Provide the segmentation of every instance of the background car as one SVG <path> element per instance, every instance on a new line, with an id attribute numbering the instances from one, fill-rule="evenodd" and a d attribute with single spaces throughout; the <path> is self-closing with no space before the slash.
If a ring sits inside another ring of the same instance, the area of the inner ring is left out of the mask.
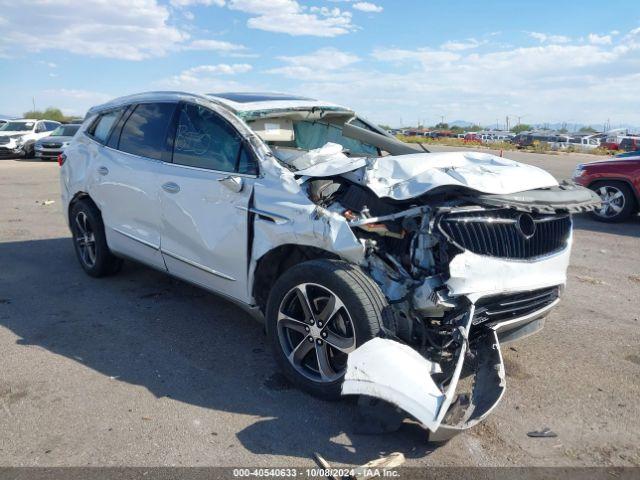
<path id="1" fill-rule="evenodd" d="M 65 124 L 59 126 L 49 135 L 40 139 L 35 142 L 35 157 L 43 159 L 56 159 L 66 146 L 68 146 L 71 140 L 78 130 L 81 125 L 79 124 Z"/>
<path id="2" fill-rule="evenodd" d="M 602 206 L 591 213 L 595 219 L 605 222 L 622 222 L 638 212 L 640 201 L 640 151 L 636 151 L 618 155 L 611 160 L 601 161 L 578 165 L 574 172 L 573 179 L 578 183 L 595 191 L 601 197 Z"/>
<path id="3" fill-rule="evenodd" d="M 23 156 L 27 158 L 33 157 L 35 150 L 35 142 L 41 138 L 48 136 L 61 124 L 59 122 L 47 120 L 24 119 L 18 120 L 10 120 L 0 127 L 0 155 L 9 156 Z"/>

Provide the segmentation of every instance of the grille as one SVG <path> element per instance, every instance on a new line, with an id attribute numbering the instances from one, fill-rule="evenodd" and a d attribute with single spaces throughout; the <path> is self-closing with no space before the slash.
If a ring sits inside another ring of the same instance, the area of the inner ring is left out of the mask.
<path id="1" fill-rule="evenodd" d="M 42 147 L 47 148 L 61 148 L 63 144 L 59 143 L 42 143 Z"/>
<path id="2" fill-rule="evenodd" d="M 8 144 L 10 140 L 10 138 L 5 136 L 4 137 L 0 137 L 0 144 Z"/>
<path id="3" fill-rule="evenodd" d="M 569 215 L 545 215 L 524 213 L 512 210 L 491 210 L 487 211 L 459 212 L 448 214 L 439 220 L 439 229 L 458 247 L 482 255 L 513 259 L 529 259 L 557 252 L 565 247 L 571 231 L 571 220 Z"/>
<path id="4" fill-rule="evenodd" d="M 474 317 L 472 321 L 472 325 L 486 324 L 494 324 L 525 316 L 540 310 L 552 304 L 559 296 L 559 291 L 558 287 L 549 288 L 513 294 L 506 294 L 482 298 L 477 302 Z"/>

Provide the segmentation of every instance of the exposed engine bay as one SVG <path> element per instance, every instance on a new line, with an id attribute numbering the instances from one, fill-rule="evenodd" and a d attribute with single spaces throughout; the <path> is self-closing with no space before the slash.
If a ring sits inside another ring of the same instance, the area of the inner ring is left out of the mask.
<path id="1" fill-rule="evenodd" d="M 345 117 L 336 117 L 337 130 L 321 116 L 312 121 L 295 113 L 285 118 L 261 119 L 260 127 L 273 155 L 291 174 L 323 217 L 348 226 L 363 252 L 359 264 L 381 288 L 388 302 L 381 337 L 369 341 L 349 355 L 342 393 L 373 396 L 394 404 L 418 419 L 431 431 L 432 440 L 442 440 L 481 421 L 497 404 L 505 391 L 505 377 L 499 343 L 516 340 L 542 329 L 544 318 L 558 302 L 565 283 L 572 238 L 571 214 L 593 209 L 600 202 L 592 192 L 571 183 L 559 184 L 548 172 L 486 153 L 418 153 L 414 148 Z"/>

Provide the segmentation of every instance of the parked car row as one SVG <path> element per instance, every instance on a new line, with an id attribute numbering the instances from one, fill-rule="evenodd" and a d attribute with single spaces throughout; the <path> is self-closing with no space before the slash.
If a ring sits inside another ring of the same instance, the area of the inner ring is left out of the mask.
<path id="1" fill-rule="evenodd" d="M 58 121 L 30 119 L 21 119 L 17 120 L 0 120 L 0 156 L 23 156 L 27 158 L 37 157 L 44 159 L 55 159 L 69 143 L 79 128 L 80 124 L 62 124 Z"/>

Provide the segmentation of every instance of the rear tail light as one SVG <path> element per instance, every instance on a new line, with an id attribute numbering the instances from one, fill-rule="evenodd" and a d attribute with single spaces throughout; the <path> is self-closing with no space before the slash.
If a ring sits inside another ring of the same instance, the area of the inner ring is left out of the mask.
<path id="1" fill-rule="evenodd" d="M 66 156 L 64 153 L 62 153 L 57 156 L 58 165 L 61 166 L 65 163 L 67 157 Z"/>

